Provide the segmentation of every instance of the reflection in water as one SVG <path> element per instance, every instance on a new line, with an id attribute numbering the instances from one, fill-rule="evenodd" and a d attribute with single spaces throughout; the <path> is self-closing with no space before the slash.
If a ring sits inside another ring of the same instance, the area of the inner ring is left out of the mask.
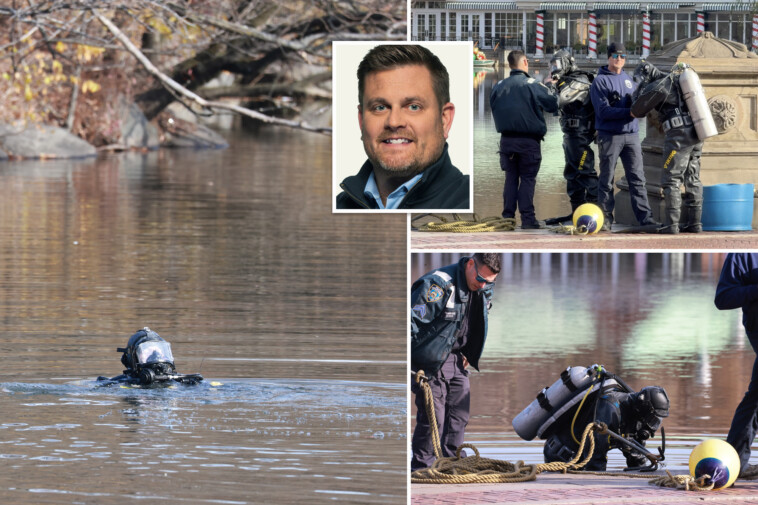
<path id="1" fill-rule="evenodd" d="M 685 459 L 672 464 L 684 464 L 695 439 L 686 438 L 706 433 L 725 438 L 735 409 L 747 387 L 755 356 L 746 341 L 739 311 L 718 311 L 712 301 L 725 254 L 643 253 L 570 254 L 566 253 L 535 254 L 503 254 L 503 269 L 495 285 L 488 337 L 481 363 L 482 373 L 471 372 L 472 416 L 468 431 L 471 439 L 498 453 L 506 443 L 508 459 L 541 460 L 541 443 L 521 441 L 513 432 L 511 421 L 545 386 L 549 386 L 567 366 L 601 364 L 624 379 L 634 389 L 654 384 L 666 388 L 671 400 L 671 415 L 663 422 L 668 434 L 676 438 L 672 451 Z M 412 274 L 413 279 L 434 267 L 456 262 L 459 254 L 412 254 Z M 526 451 L 529 457 L 511 458 L 511 451 Z"/>
<path id="2" fill-rule="evenodd" d="M 0 268 L 1 382 L 52 385 L 122 372 L 117 351 L 134 331 L 148 325 L 170 341 L 178 370 L 202 373 L 208 381 L 235 379 L 282 380 L 281 387 L 242 391 L 248 400 L 215 404 L 217 392 L 208 390 L 196 401 L 166 393 L 102 391 L 95 395 L 47 390 L 40 395 L 0 393 L 4 427 L 0 451 L 16 462 L 0 479 L 0 502 L 19 504 L 55 501 L 55 494 L 72 494 L 71 500 L 124 503 L 124 497 L 182 499 L 193 502 L 338 502 L 405 503 L 405 430 L 388 417 L 405 418 L 405 390 L 386 386 L 406 381 L 405 215 L 331 215 L 331 140 L 318 135 L 268 128 L 255 134 L 232 134 L 231 148 L 223 151 L 166 151 L 118 154 L 95 160 L 0 163 Z M 352 382 L 377 383 L 384 407 L 361 401 L 365 397 L 376 399 L 369 386 L 350 386 Z M 135 446 L 146 439 L 173 449 Z M 301 384 L 304 380 L 332 381 L 325 387 Z M 165 482 L 185 463 L 177 484 Z M 47 459 L 78 459 L 67 465 Z"/>
<path id="3" fill-rule="evenodd" d="M 500 80 L 509 75 L 510 69 L 506 65 L 487 71 L 485 75 L 476 77 L 477 85 L 474 90 L 474 139 L 475 197 L 474 209 L 479 216 L 499 216 L 503 208 L 502 196 L 504 181 L 504 174 L 500 168 L 498 152 L 500 137 L 495 128 L 489 103 L 489 98 L 493 87 Z M 569 214 L 571 209 L 563 176 L 564 162 L 563 137 L 557 115 L 546 113 L 545 118 L 548 130 L 544 140 L 541 144 L 542 160 L 535 191 L 535 206 L 538 220 Z M 531 70 L 531 75 L 536 78 L 547 76 L 547 68 Z M 646 129 L 645 120 L 640 122 L 640 138 L 644 140 Z M 623 169 L 619 162 L 616 172 L 616 182 L 623 176 Z M 597 145 L 593 143 L 592 147 L 597 155 Z M 596 170 L 599 162 L 596 155 Z"/>

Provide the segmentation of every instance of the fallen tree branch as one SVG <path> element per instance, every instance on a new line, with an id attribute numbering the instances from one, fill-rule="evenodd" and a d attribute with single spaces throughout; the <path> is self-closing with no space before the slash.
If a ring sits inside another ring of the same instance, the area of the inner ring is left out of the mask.
<path id="1" fill-rule="evenodd" d="M 225 97 L 246 98 L 265 96 L 280 96 L 284 95 L 297 96 L 303 96 L 332 101 L 332 92 L 316 87 L 317 83 L 328 81 L 332 78 L 332 72 L 328 71 L 310 76 L 292 83 L 264 83 L 247 86 L 242 85 L 222 86 L 200 90 L 206 99 L 216 99 Z"/>
<path id="2" fill-rule="evenodd" d="M 208 101 L 180 84 L 157 68 L 128 38 L 123 32 L 108 19 L 95 10 L 93 10 L 94 15 L 114 36 L 124 47 L 127 51 L 133 55 L 146 70 L 160 80 L 163 85 L 173 91 L 207 109 L 214 110 L 218 109 L 231 111 L 268 123 L 275 124 L 331 135 L 332 128 L 314 126 L 302 121 L 296 121 L 273 117 L 242 107 L 221 102 Z"/>

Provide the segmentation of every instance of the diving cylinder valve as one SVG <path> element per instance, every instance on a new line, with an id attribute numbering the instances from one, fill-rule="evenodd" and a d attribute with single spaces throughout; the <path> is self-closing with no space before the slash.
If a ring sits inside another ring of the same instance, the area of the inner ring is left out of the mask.
<path id="1" fill-rule="evenodd" d="M 679 78 L 679 83 L 682 90 L 684 99 L 689 111 L 698 137 L 701 141 L 713 136 L 718 135 L 718 131 L 705 96 L 705 92 L 695 71 L 688 67 L 683 70 Z"/>
<path id="2" fill-rule="evenodd" d="M 553 411 L 561 406 L 574 396 L 587 388 L 602 370 L 597 364 L 590 367 L 569 367 L 561 373 L 560 378 L 549 387 L 542 389 L 535 400 L 513 419 L 512 425 L 517 434 L 523 439 L 532 440 L 537 434 L 539 428 L 550 416 Z"/>

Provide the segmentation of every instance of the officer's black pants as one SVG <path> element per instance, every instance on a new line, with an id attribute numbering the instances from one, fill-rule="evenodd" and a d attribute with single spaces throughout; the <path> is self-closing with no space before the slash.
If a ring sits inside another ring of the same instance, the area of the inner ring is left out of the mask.
<path id="1" fill-rule="evenodd" d="M 727 437 L 727 442 L 733 446 L 739 455 L 741 468 L 747 467 L 751 452 L 750 447 L 755 437 L 758 426 L 758 332 L 747 332 L 747 336 L 756 356 L 748 389 L 736 410 Z"/>
<path id="2" fill-rule="evenodd" d="M 434 399 L 435 412 L 443 457 L 455 456 L 456 449 L 463 443 L 465 428 L 469 422 L 470 400 L 469 372 L 463 368 L 462 357 L 459 353 L 451 353 L 441 369 L 429 381 Z M 425 407 L 424 392 L 413 380 L 411 388 L 415 396 L 415 404 L 417 409 L 416 424 L 412 438 L 412 452 L 411 471 L 430 467 L 435 460 L 429 420 Z"/>

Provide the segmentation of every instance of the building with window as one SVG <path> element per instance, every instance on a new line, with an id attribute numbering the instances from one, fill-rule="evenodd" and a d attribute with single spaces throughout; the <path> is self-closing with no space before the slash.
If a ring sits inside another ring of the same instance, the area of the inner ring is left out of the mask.
<path id="1" fill-rule="evenodd" d="M 592 58 L 605 52 L 605 48 L 609 42 L 623 42 L 630 53 L 644 56 L 670 42 L 695 36 L 702 31 L 709 31 L 718 37 L 742 43 L 755 51 L 758 44 L 758 7 L 754 1 L 669 2 L 531 1 L 479 1 L 460 0 L 456 1 L 411 1 L 411 40 L 472 40 L 482 48 L 526 49 L 527 53 L 536 55 L 549 54 L 560 48 L 570 49 L 576 54 L 585 54 Z"/>

